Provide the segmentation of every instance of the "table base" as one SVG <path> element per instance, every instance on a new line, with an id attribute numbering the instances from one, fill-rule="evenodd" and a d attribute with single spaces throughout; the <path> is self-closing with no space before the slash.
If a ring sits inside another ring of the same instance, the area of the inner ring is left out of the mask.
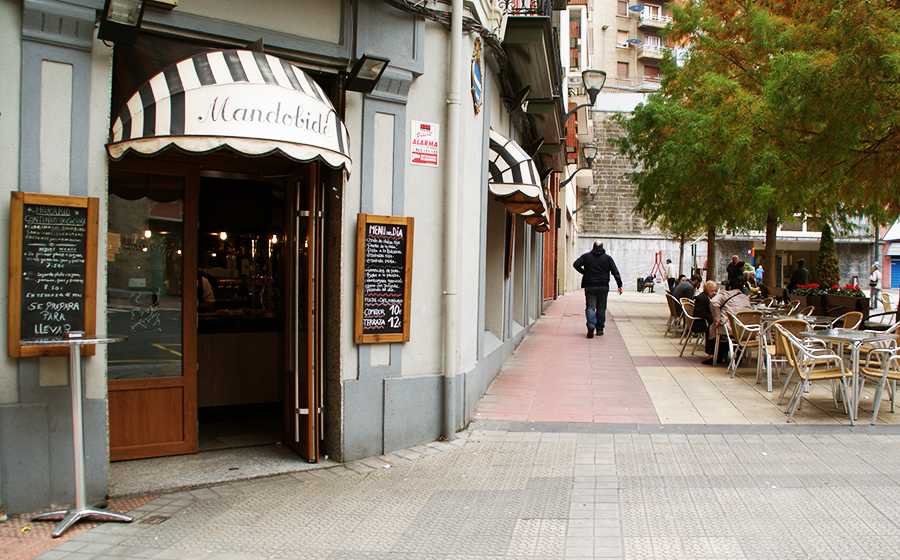
<path id="1" fill-rule="evenodd" d="M 89 517 L 92 517 L 104 522 L 108 521 L 133 522 L 133 517 L 127 515 L 87 508 L 72 508 L 67 510 L 58 510 L 36 514 L 31 517 L 32 521 L 52 520 L 62 517 L 63 519 L 51 533 L 52 537 L 56 538 L 62 535 L 68 528 L 81 519 Z"/>

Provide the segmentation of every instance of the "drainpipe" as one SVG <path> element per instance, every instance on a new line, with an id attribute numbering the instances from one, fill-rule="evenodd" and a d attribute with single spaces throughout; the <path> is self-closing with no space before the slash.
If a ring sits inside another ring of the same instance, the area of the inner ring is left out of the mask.
<path id="1" fill-rule="evenodd" d="M 452 7 L 450 37 L 450 57 L 447 102 L 447 171 L 446 176 L 444 237 L 445 241 L 444 280 L 444 339 L 443 362 L 443 434 L 446 441 L 455 439 L 456 426 L 455 393 L 453 384 L 457 370 L 459 341 L 458 278 L 458 219 L 460 108 L 460 97 L 463 0 L 452 0 Z"/>

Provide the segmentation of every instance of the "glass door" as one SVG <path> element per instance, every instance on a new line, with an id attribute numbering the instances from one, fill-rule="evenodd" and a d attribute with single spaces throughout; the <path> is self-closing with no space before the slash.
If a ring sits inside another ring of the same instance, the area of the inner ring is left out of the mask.
<path id="1" fill-rule="evenodd" d="M 166 165 L 167 171 L 180 174 L 164 174 L 118 165 L 110 168 L 109 182 L 107 245 L 107 333 L 128 335 L 128 342 L 111 346 L 107 349 L 110 455 L 112 461 L 197 452 L 196 396 L 196 356 L 195 345 L 197 288 L 196 255 L 196 175 L 194 168 Z"/>

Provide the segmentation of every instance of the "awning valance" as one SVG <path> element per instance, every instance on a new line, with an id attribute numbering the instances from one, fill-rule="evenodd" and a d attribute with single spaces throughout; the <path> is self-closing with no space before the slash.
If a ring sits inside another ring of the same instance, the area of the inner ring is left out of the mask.
<path id="1" fill-rule="evenodd" d="M 541 181 L 535 163 L 516 142 L 501 135 L 493 130 L 490 130 L 488 185 L 490 193 L 503 200 L 510 212 L 519 214 L 528 212 L 543 213 L 546 208 L 541 186 Z"/>
<path id="2" fill-rule="evenodd" d="M 203 53 L 174 64 L 144 83 L 129 100 L 114 120 L 108 152 L 113 159 L 121 158 L 129 149 L 144 154 L 154 154 L 172 145 L 193 153 L 209 152 L 226 146 L 243 154 L 257 156 L 280 152 L 292 159 L 303 162 L 320 159 L 330 166 L 350 171 L 349 142 L 348 132 L 322 88 L 301 69 L 286 61 L 263 53 L 239 50 Z"/>
<path id="3" fill-rule="evenodd" d="M 882 238 L 881 241 L 886 242 L 896 241 L 900 240 L 900 220 L 895 221 Z"/>

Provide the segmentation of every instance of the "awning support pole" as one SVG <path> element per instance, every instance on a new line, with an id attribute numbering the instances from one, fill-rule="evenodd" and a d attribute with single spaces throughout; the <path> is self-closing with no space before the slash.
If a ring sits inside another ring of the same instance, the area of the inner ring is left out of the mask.
<path id="1" fill-rule="evenodd" d="M 447 120 L 447 182 L 445 190 L 445 236 L 444 313 L 443 392 L 443 435 L 446 440 L 455 440 L 456 426 L 456 415 L 454 382 L 459 361 L 458 356 L 459 339 L 458 320 L 458 237 L 459 147 L 460 125 L 460 98 L 463 0 L 453 0 L 451 18 L 448 89 L 447 102 L 448 107 Z"/>

